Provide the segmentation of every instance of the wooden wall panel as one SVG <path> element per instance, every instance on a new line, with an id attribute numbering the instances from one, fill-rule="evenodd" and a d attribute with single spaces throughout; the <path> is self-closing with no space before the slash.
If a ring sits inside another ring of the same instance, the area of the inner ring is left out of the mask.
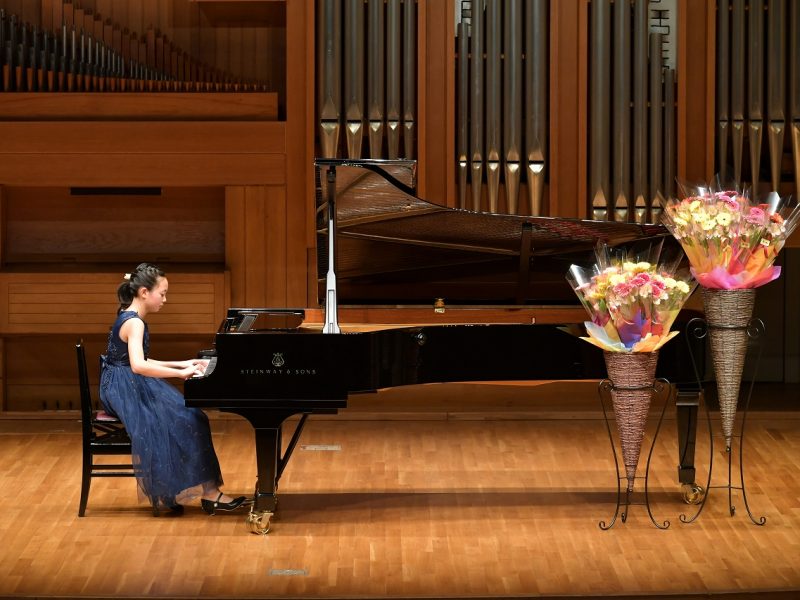
<path id="1" fill-rule="evenodd" d="M 678 178 L 691 181 L 710 181 L 714 174 L 715 69 L 716 27 L 716 2 L 712 0 L 680 0 L 678 5 L 679 15 L 678 40 L 678 89 L 677 98 L 678 142 Z"/>
<path id="2" fill-rule="evenodd" d="M 116 289 L 122 281 L 123 273 L 9 273 L 0 273 L 0 335 L 55 334 L 86 335 L 106 332 L 117 311 Z M 224 316 L 224 308 L 228 305 L 230 297 L 225 287 L 225 273 L 170 273 L 167 268 L 167 275 L 170 285 L 167 304 L 159 313 L 147 316 L 152 334 L 213 334 Z"/>
<path id="3" fill-rule="evenodd" d="M 6 344 L 4 339 L 0 337 L 0 411 L 7 411 L 6 388 Z"/>
<path id="4" fill-rule="evenodd" d="M 268 235 L 266 223 L 265 191 L 261 188 L 247 186 L 244 190 L 244 201 L 246 218 L 243 233 L 245 241 L 245 306 L 256 307 L 266 306 L 266 277 L 269 267 L 266 254 L 266 239 Z"/>
<path id="5" fill-rule="evenodd" d="M 285 188 L 278 186 L 230 186 L 226 192 L 226 266 L 230 273 L 231 298 L 234 306 L 265 307 L 285 307 L 287 302 L 287 205 Z"/>
<path id="6" fill-rule="evenodd" d="M 287 241 L 289 237 L 287 230 L 287 205 L 285 188 L 275 187 L 264 188 L 266 238 L 265 243 L 265 256 L 266 260 L 265 271 L 265 306 L 274 307 L 287 307 Z"/>
<path id="7" fill-rule="evenodd" d="M 5 222 L 6 244 L 5 263 L 9 265 L 34 262 L 109 263 L 139 262 L 145 260 L 156 262 L 187 262 L 224 263 L 224 190 L 220 187 L 163 188 L 159 196 L 115 196 L 107 195 L 73 196 L 67 188 L 39 187 L 8 187 L 6 191 L 6 215 Z"/>
<path id="8" fill-rule="evenodd" d="M 7 225 L 6 196 L 7 192 L 4 186 L 0 184 L 0 269 L 5 265 L 6 257 Z"/>
<path id="9" fill-rule="evenodd" d="M 176 186 L 244 184 L 283 184 L 285 179 L 285 124 L 278 122 L 144 122 L 140 123 L 118 122 L 0 122 L 0 138 L 4 142 L 0 154 L 0 182 L 7 185 L 38 185 L 44 183 L 55 186 Z"/>
<path id="10" fill-rule="evenodd" d="M 418 193 L 424 199 L 439 204 L 454 207 L 456 202 L 455 185 L 455 43 L 454 0 L 420 0 L 418 4 L 418 125 L 417 129 L 419 154 Z"/>
<path id="11" fill-rule="evenodd" d="M 282 154 L 286 152 L 286 124 L 279 122 L 221 122 L 217 121 L 191 122 L 168 121 L 164 122 L 34 122 L 0 122 L 0 138 L 3 142 L 0 152 L 5 160 L 13 160 L 13 154 L 55 153 L 84 155 L 100 153 L 121 154 L 162 154 L 166 153 L 183 154 Z"/>
<path id="12" fill-rule="evenodd" d="M 286 230 L 288 234 L 286 250 L 286 302 L 291 306 L 304 306 L 316 293 L 307 286 L 307 258 L 309 249 L 315 248 L 314 221 L 315 210 L 313 173 L 315 80 L 314 75 L 315 20 L 313 2 L 286 2 L 286 65 L 287 73 L 286 136 L 287 140 L 286 157 Z"/>
<path id="13" fill-rule="evenodd" d="M 220 156 L 216 154 L 127 154 L 110 155 L 100 152 L 81 155 L 66 155 L 59 153 L 45 153 L 32 156 L 18 156 L 15 161 L 7 160 L 0 154 L 0 181 L 13 185 L 34 185 L 38 182 L 47 181 L 49 185 L 68 186 L 151 186 L 156 182 L 166 186 L 180 186 L 191 185 L 212 186 L 243 182 L 258 184 L 282 184 L 285 168 L 285 156 L 276 154 L 229 154 Z"/>
<path id="14" fill-rule="evenodd" d="M 587 42 L 587 0 L 560 0 L 550 3 L 551 52 L 550 89 L 550 120 L 549 215 L 553 216 L 586 218 L 587 214 L 586 193 L 586 86 L 587 70 L 586 62 Z"/>
<path id="15" fill-rule="evenodd" d="M 230 186 L 225 188 L 225 265 L 230 274 L 229 281 L 229 286 L 232 306 L 239 307 L 246 306 L 246 283 L 245 270 L 247 259 L 245 244 L 245 236 L 241 234 L 245 229 L 245 224 L 247 217 L 245 206 L 245 188 L 241 186 Z"/>
<path id="16" fill-rule="evenodd" d="M 247 121 L 273 121 L 278 119 L 278 95 L 272 92 L 264 93 L 248 92 L 160 93 L 120 92 L 113 94 L 86 93 L 52 94 L 33 92 L 0 95 L 0 121 L 68 120 L 93 121 L 224 121 L 228 120 Z M 242 124 L 232 124 L 233 129 L 242 129 Z M 262 130 L 262 134 L 269 135 Z"/>
<path id="17" fill-rule="evenodd" d="M 78 410 L 80 403 L 75 346 L 78 340 L 82 340 L 86 349 L 88 374 L 94 402 L 99 404 L 99 356 L 107 350 L 107 332 L 103 334 L 28 337 L 0 338 L 0 349 L 5 345 L 8 365 L 7 385 L 5 385 L 6 403 L 4 410 L 13 411 L 65 410 Z M 181 337 L 153 335 L 151 339 L 151 357 L 160 360 L 181 360 L 195 357 L 200 350 L 210 347 L 214 336 L 198 335 Z M 170 383 L 181 391 L 183 387 L 183 381 L 171 378 Z M 107 330 L 113 319 L 107 323 Z"/>

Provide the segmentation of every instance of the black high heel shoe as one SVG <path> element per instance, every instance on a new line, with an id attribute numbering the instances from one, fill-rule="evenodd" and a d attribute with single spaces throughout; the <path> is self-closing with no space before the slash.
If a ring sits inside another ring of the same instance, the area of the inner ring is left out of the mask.
<path id="1" fill-rule="evenodd" d="M 216 511 L 231 511 L 236 509 L 245 504 L 247 498 L 243 496 L 238 497 L 227 503 L 219 501 L 223 494 L 221 491 L 216 501 L 205 499 L 201 499 L 201 506 L 204 512 L 210 515 L 214 515 Z"/>

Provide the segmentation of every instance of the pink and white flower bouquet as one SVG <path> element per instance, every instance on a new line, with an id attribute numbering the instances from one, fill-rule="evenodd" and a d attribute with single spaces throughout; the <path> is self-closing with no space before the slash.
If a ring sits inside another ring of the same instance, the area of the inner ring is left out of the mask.
<path id="1" fill-rule="evenodd" d="M 712 191 L 708 188 L 696 188 L 687 192 L 687 198 L 666 200 L 662 216 L 663 223 L 682 246 L 690 262 L 692 274 L 702 287 L 720 289 L 739 289 L 759 287 L 779 277 L 781 268 L 773 264 L 786 241 L 800 221 L 800 207 L 772 193 L 764 203 L 754 202 L 744 193 L 733 191 Z"/>
<path id="2" fill-rule="evenodd" d="M 624 250 L 611 251 L 605 244 L 596 249 L 596 263 L 588 268 L 572 264 L 566 277 L 592 319 L 584 323 L 589 337 L 584 339 L 606 351 L 625 352 L 654 352 L 678 333 L 670 331 L 672 324 L 696 285 L 687 271 L 678 269 L 683 256 L 676 255 L 659 262 L 662 247 L 660 242 L 643 253 L 628 252 Z"/>

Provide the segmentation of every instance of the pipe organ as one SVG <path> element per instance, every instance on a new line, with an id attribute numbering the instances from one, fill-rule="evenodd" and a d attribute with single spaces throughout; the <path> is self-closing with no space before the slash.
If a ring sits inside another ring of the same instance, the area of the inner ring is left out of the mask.
<path id="1" fill-rule="evenodd" d="M 545 210 L 543 199 L 546 179 L 548 112 L 548 26 L 549 0 L 473 0 L 461 2 L 460 21 L 457 26 L 456 101 L 456 165 L 459 207 L 478 211 L 541 215 Z"/>
<path id="2" fill-rule="evenodd" d="M 722 180 L 740 186 L 749 185 L 756 191 L 780 191 L 782 181 L 793 181 L 800 190 L 800 2 L 788 0 L 717 0 L 716 92 L 716 166 Z"/>
<path id="3" fill-rule="evenodd" d="M 25 22 L 22 15 L 0 6 L 0 90 L 10 92 L 267 92 L 268 85 L 265 81 L 217 66 L 196 56 L 150 24 L 142 31 L 136 31 L 93 8 L 96 3 L 88 0 L 84 3 L 60 0 L 42 0 L 37 6 L 38 23 Z M 200 12 L 201 8 L 183 1 L 184 10 Z M 112 7 L 114 2 L 105 2 L 103 6 Z"/>
<path id="4" fill-rule="evenodd" d="M 667 67 L 663 59 L 665 34 L 649 30 L 651 3 L 647 0 L 591 0 L 589 20 L 589 82 L 588 199 L 591 218 L 635 222 L 652 222 L 658 220 L 660 206 L 659 197 L 673 195 L 675 187 L 676 165 L 675 70 Z"/>
<path id="5" fill-rule="evenodd" d="M 415 158 L 416 114 L 417 8 L 415 0 L 317 0 L 317 116 L 321 156 L 327 158 L 342 157 L 346 151 L 347 158 Z"/>

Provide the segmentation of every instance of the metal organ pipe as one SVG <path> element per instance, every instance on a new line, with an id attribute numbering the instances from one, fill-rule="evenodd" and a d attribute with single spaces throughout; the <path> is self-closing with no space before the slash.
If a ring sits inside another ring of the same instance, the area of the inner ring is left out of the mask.
<path id="1" fill-rule="evenodd" d="M 590 85 L 588 138 L 589 156 L 588 207 L 592 218 L 645 223 L 659 220 L 661 197 L 673 194 L 677 160 L 676 152 L 675 71 L 666 68 L 663 56 L 664 34 L 650 31 L 649 20 L 651 4 L 647 0 L 591 0 L 590 27 Z M 608 185 L 609 171 L 611 175 L 611 191 Z"/>
<path id="2" fill-rule="evenodd" d="M 368 130 L 370 153 L 370 158 L 381 158 L 384 132 L 385 112 L 385 99 L 384 90 L 385 78 L 384 15 L 384 0 L 368 0 L 368 14 L 367 30 L 369 51 L 367 55 L 367 67 L 368 97 L 367 109 L 368 117 Z"/>
<path id="3" fill-rule="evenodd" d="M 614 128 L 612 137 L 613 151 L 613 199 L 616 221 L 627 221 L 629 213 L 630 188 L 630 126 L 631 80 L 630 70 L 631 60 L 631 4 L 626 0 L 617 0 L 614 5 L 614 27 L 615 31 L 613 47 L 613 120 Z"/>
<path id="4" fill-rule="evenodd" d="M 730 103 L 732 120 L 731 131 L 733 150 L 733 172 L 735 184 L 739 185 L 742 179 L 741 172 L 744 135 L 744 117 L 745 55 L 745 0 L 733 0 L 732 9 L 731 48 L 731 99 Z"/>
<path id="5" fill-rule="evenodd" d="M 675 111 L 675 69 L 665 70 L 664 94 L 664 175 L 662 191 L 665 198 L 675 197 L 675 180 L 677 172 L 676 124 Z M 652 206 L 652 221 L 657 222 L 656 212 L 660 212 L 660 207 Z"/>
<path id="6" fill-rule="evenodd" d="M 469 136 L 468 132 L 469 94 L 469 36 L 467 32 L 468 24 L 463 21 L 457 25 L 458 48 L 457 67 L 457 104 L 456 149 L 458 193 L 458 208 L 467 208 L 467 187 L 469 164 Z"/>
<path id="7" fill-rule="evenodd" d="M 548 136 L 547 106 L 548 82 L 548 40 L 547 36 L 548 26 L 547 20 L 548 10 L 547 0 L 526 0 L 525 9 L 525 90 L 526 106 L 525 115 L 526 123 L 525 136 L 528 192 L 530 212 L 534 216 L 542 214 L 544 191 Z"/>
<path id="8" fill-rule="evenodd" d="M 401 95 L 400 91 L 401 79 L 401 23 L 400 0 L 387 0 L 386 9 L 386 120 L 388 159 L 398 159 L 399 153 L 401 128 L 400 124 L 401 108 Z"/>
<path id="9" fill-rule="evenodd" d="M 657 201 L 662 191 L 663 155 L 663 130 L 662 115 L 663 111 L 662 64 L 662 33 L 650 33 L 650 40 L 650 184 L 650 196 L 648 204 L 648 213 Z"/>
<path id="10" fill-rule="evenodd" d="M 590 113 L 589 148 L 589 190 L 593 219 L 613 219 L 609 206 L 609 170 L 608 153 L 610 146 L 610 112 L 609 99 L 611 94 L 610 83 L 610 41 L 611 29 L 609 0 L 593 0 L 591 4 L 590 67 L 590 86 L 589 109 Z"/>
<path id="11" fill-rule="evenodd" d="M 632 161 L 633 171 L 633 203 L 635 211 L 634 220 L 639 222 L 646 220 L 647 208 L 647 141 L 648 137 L 647 122 L 647 112 L 648 34 L 647 13 L 649 4 L 647 0 L 635 0 L 634 9 L 633 42 L 633 110 L 632 143 L 633 157 Z"/>
<path id="12" fill-rule="evenodd" d="M 500 0 L 486 0 L 486 86 L 485 90 L 486 106 L 486 161 L 488 208 L 490 213 L 497 213 L 501 167 L 501 101 L 502 81 L 501 58 L 502 17 Z"/>
<path id="13" fill-rule="evenodd" d="M 717 63 L 716 77 L 717 131 L 717 152 L 723 159 L 718 162 L 717 170 L 722 181 L 727 181 L 727 166 L 725 158 L 728 152 L 728 140 L 730 127 L 729 114 L 730 79 L 729 72 L 730 35 L 729 18 L 730 7 L 729 0 L 719 0 L 717 10 L 717 53 L 716 57 Z"/>
<path id="14" fill-rule="evenodd" d="M 744 178 L 742 160 L 745 130 L 747 130 L 749 181 L 756 192 L 767 187 L 773 192 L 788 193 L 780 190 L 786 129 L 790 131 L 795 186 L 800 184 L 800 57 L 800 3 L 792 0 L 787 4 L 786 0 L 717 0 L 717 75 L 716 84 L 718 135 L 716 165 L 723 178 L 726 165 L 732 161 L 734 183 L 741 187 Z M 732 143 L 730 152 L 723 133 L 729 121 Z M 765 135 L 768 152 L 763 151 Z M 762 172 L 768 181 L 760 181 Z"/>
<path id="15" fill-rule="evenodd" d="M 522 12 L 521 0 L 508 0 L 505 4 L 504 27 L 504 70 L 503 139 L 505 170 L 505 188 L 507 203 L 507 213 L 517 215 L 522 152 L 521 148 L 522 134 Z"/>
<path id="16" fill-rule="evenodd" d="M 785 0 L 769 0 L 768 27 L 768 89 L 767 98 L 769 125 L 768 134 L 771 182 L 771 191 L 777 192 L 779 188 L 785 124 L 785 117 L 784 104 L 786 100 L 785 92 L 786 72 L 785 66 L 786 42 L 785 35 L 786 7 Z"/>
<path id="17" fill-rule="evenodd" d="M 547 152 L 548 46 L 548 0 L 473 0 L 462 2 L 462 19 L 458 26 L 456 155 L 459 191 L 459 205 L 478 211 L 496 212 L 500 209 L 501 187 L 505 186 L 506 212 L 515 215 L 523 211 L 520 200 L 523 180 L 527 186 L 528 210 L 536 216 L 542 213 Z M 482 199 L 485 173 L 486 200 Z"/>
<path id="18" fill-rule="evenodd" d="M 317 28 L 318 115 L 324 156 L 340 151 L 339 144 L 332 139 L 341 127 L 345 130 L 347 156 L 360 159 L 364 153 L 364 137 L 366 132 L 369 158 L 413 158 L 415 152 L 417 51 L 417 0 L 317 0 L 318 23 Z M 340 80 L 344 85 L 344 95 L 336 88 Z M 340 94 L 338 104 L 332 100 L 334 92 Z"/>
<path id="19" fill-rule="evenodd" d="M 470 143 L 471 165 L 471 204 L 470 208 L 474 211 L 480 211 L 481 205 L 484 151 L 484 131 L 483 127 L 484 111 L 484 47 L 483 43 L 484 31 L 484 21 L 483 0 L 473 0 L 472 5 L 471 27 L 470 110 Z"/>
<path id="20" fill-rule="evenodd" d="M 338 3 L 334 0 L 321 0 L 318 15 L 318 53 L 317 62 L 320 67 L 318 71 L 318 97 L 317 104 L 319 116 L 320 139 L 323 157 L 328 158 L 336 157 L 338 148 L 341 95 L 340 86 L 341 76 L 340 45 L 339 34 L 341 30 L 340 11 L 336 10 Z"/>
<path id="21" fill-rule="evenodd" d="M 348 158 L 361 158 L 364 124 L 364 5 L 363 0 L 345 0 L 344 47 L 345 127 L 347 142 Z"/>
<path id="22" fill-rule="evenodd" d="M 416 78 L 417 74 L 416 63 L 417 56 L 416 47 L 417 43 L 416 30 L 416 4 L 411 0 L 405 0 L 403 13 L 403 121 L 405 158 L 413 159 L 415 155 L 414 144 L 416 113 Z"/>
<path id="23" fill-rule="evenodd" d="M 750 0 L 748 20 L 748 46 L 747 50 L 748 62 L 748 78 L 747 85 L 749 125 L 748 126 L 752 182 L 755 189 L 758 183 L 758 177 L 761 154 L 763 123 L 763 94 L 764 82 L 763 77 L 764 39 L 764 4 L 763 0 Z"/>

